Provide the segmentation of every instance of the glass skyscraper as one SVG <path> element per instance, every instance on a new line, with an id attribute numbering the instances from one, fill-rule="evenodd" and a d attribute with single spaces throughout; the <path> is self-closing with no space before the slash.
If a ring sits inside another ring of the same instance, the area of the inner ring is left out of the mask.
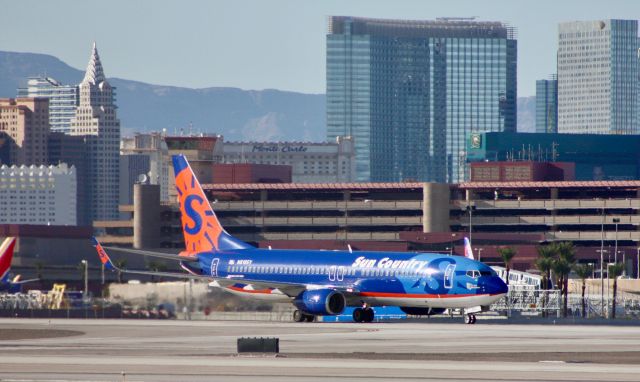
<path id="1" fill-rule="evenodd" d="M 353 136 L 356 150 L 356 178 L 360 181 L 408 181 L 461 182 L 465 177 L 465 143 L 471 132 L 502 131 L 516 131 L 516 91 L 517 43 L 512 28 L 497 22 L 478 22 L 464 19 L 438 19 L 434 21 L 406 21 L 332 16 L 329 21 L 327 40 L 327 116 L 328 140 L 340 136 Z"/>
<path id="2" fill-rule="evenodd" d="M 640 87 L 638 83 L 640 74 L 638 48 L 638 20 L 601 20 L 560 23 L 559 27 L 558 66 L 558 132 L 563 133 L 625 134 L 640 134 L 640 127 L 638 91 Z"/>
<path id="3" fill-rule="evenodd" d="M 60 132 L 69 133 L 71 126 L 71 120 L 75 115 L 76 109 L 79 104 L 79 89 L 77 85 L 64 85 L 52 78 L 46 77 L 31 77 L 28 81 L 27 87 L 17 89 L 18 97 L 44 97 L 49 99 L 49 114 L 50 130 L 54 132 Z"/>
<path id="4" fill-rule="evenodd" d="M 536 133 L 558 133 L 558 128 L 557 122 L 558 120 L 558 107 L 557 76 L 553 75 L 551 79 L 547 80 L 536 80 Z"/>

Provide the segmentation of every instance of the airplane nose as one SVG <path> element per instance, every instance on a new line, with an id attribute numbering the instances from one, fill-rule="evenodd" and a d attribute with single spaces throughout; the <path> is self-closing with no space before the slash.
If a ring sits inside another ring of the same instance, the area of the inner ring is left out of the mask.
<path id="1" fill-rule="evenodd" d="M 506 294 L 508 291 L 508 287 L 504 281 L 499 277 L 495 275 L 492 279 L 491 284 L 491 293 L 494 294 Z"/>

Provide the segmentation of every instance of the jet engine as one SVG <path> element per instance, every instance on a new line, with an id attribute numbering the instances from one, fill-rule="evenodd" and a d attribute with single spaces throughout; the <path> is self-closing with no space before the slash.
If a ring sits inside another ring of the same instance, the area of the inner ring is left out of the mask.
<path id="1" fill-rule="evenodd" d="M 443 313 L 446 309 L 442 308 L 429 308 L 407 307 L 400 307 L 401 310 L 405 313 L 409 315 L 425 315 L 427 316 L 439 314 Z"/>
<path id="2" fill-rule="evenodd" d="M 319 289 L 315 290 L 306 290 L 301 293 L 294 299 L 293 304 L 301 311 L 308 314 L 317 315 L 337 315 L 343 312 L 346 305 L 346 300 L 344 294 L 332 289 Z"/>

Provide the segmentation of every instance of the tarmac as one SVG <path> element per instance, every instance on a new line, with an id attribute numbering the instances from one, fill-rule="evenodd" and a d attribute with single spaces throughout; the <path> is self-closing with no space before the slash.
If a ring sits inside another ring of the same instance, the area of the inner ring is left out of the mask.
<path id="1" fill-rule="evenodd" d="M 479 322 L 475 325 L 465 325 L 460 322 L 394 322 L 365 324 L 345 323 L 293 323 L 246 321 L 111 320 L 38 319 L 0 319 L 0 381 L 255 381 L 357 381 L 371 380 L 380 381 L 470 381 L 637 381 L 640 374 L 640 330 L 637 326 L 532 324 L 526 325 Z M 259 354 L 237 355 L 236 346 L 238 337 L 278 337 L 280 342 L 280 354 Z"/>

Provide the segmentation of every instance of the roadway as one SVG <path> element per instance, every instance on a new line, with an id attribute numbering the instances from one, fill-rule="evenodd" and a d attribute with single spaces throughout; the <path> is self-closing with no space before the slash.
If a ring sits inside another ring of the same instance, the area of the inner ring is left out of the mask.
<path id="1" fill-rule="evenodd" d="M 456 323 L 402 322 L 365 324 L 343 323 L 292 323 L 220 321 L 76 320 L 0 319 L 0 381 L 56 381 L 65 380 L 106 381 L 241 381 L 259 378 L 260 382 L 283 381 L 322 381 L 339 378 L 343 381 L 386 380 L 403 381 L 428 380 L 467 381 L 471 380 L 548 381 L 637 381 L 640 374 L 640 331 L 637 326 L 539 325 L 510 325 L 479 323 L 475 325 Z M 280 337 L 280 355 L 235 355 L 237 337 Z"/>

